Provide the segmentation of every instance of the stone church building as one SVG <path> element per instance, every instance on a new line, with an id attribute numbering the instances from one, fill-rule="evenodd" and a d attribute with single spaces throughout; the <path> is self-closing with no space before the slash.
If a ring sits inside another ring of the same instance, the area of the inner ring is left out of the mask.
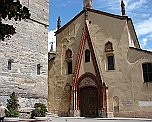
<path id="1" fill-rule="evenodd" d="M 122 15 L 116 15 L 92 9 L 92 0 L 84 0 L 84 9 L 66 24 L 62 28 L 60 24 L 60 17 L 58 20 L 58 29 L 56 32 L 56 41 L 57 45 L 56 50 L 56 55 L 51 57 L 49 60 L 48 101 L 49 112 L 62 116 L 71 116 L 94 117 L 108 117 L 112 116 L 117 117 L 152 117 L 152 52 L 141 49 L 139 44 L 132 20 L 125 13 L 125 5 L 123 0 L 121 2 Z"/>
<path id="2" fill-rule="evenodd" d="M 28 19 L 20 21 L 6 21 L 6 23 L 13 24 L 13 25 L 16 29 L 16 34 L 14 35 L 10 38 L 6 38 L 4 41 L 0 40 L 0 103 L 1 101 L 5 107 L 9 96 L 13 91 L 17 94 L 21 108 L 25 108 L 25 109 L 33 107 L 35 102 L 43 102 L 47 104 L 48 87 L 48 83 L 47 79 L 48 75 L 48 16 L 49 4 L 49 0 L 20 0 L 21 4 L 29 8 L 31 16 L 30 19 Z"/>

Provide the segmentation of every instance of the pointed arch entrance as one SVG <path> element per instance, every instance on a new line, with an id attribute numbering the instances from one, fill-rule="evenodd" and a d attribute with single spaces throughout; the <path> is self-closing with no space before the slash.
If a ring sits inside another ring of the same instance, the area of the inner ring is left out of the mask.
<path id="1" fill-rule="evenodd" d="M 77 85 L 78 97 L 77 106 L 78 104 L 78 110 L 80 110 L 80 116 L 85 117 L 97 117 L 99 116 L 99 112 L 101 109 L 102 102 L 100 101 L 102 101 L 101 92 L 101 86 L 100 81 L 99 83 L 95 75 L 91 73 L 88 73 L 88 72 L 84 74 L 78 79 Z"/>

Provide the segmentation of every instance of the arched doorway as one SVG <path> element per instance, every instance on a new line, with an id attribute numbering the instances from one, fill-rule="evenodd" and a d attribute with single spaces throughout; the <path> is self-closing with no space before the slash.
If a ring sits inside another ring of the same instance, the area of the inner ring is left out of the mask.
<path id="1" fill-rule="evenodd" d="M 87 117 L 97 117 L 98 115 L 98 89 L 92 86 L 86 86 L 88 87 L 84 87 L 80 89 L 80 116 Z"/>

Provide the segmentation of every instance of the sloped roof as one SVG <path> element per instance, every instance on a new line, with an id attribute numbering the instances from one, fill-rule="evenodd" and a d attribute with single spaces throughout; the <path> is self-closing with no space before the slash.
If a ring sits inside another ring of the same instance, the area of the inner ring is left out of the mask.
<path id="1" fill-rule="evenodd" d="M 122 16 L 108 13 L 97 10 L 93 9 L 86 8 L 88 9 L 86 10 L 94 13 L 103 15 L 111 17 L 118 19 L 125 20 L 123 19 L 128 19 L 128 16 Z M 58 34 L 59 33 L 67 27 L 80 16 L 86 11 L 84 9 L 72 19 L 66 24 L 54 33 Z"/>
<path id="2" fill-rule="evenodd" d="M 129 47 L 130 49 L 142 52 L 152 54 L 152 52 L 147 50 L 139 49 L 140 48 Z"/>
<path id="3" fill-rule="evenodd" d="M 83 14 L 86 12 L 84 11 L 87 11 L 102 15 L 103 15 L 114 18 L 122 20 L 127 20 L 128 26 L 131 33 L 130 33 L 132 38 L 133 38 L 134 43 L 137 49 L 138 47 L 140 50 L 140 46 L 136 33 L 132 20 L 132 19 L 127 16 L 123 16 L 112 14 L 105 12 L 93 9 L 91 9 L 87 8 L 86 10 L 84 9 L 79 13 L 72 19 L 62 27 L 54 33 L 59 34 L 61 32 L 72 23 L 79 17 Z"/>
<path id="4" fill-rule="evenodd" d="M 137 36 L 135 29 L 133 25 L 132 19 L 130 18 L 129 17 L 127 23 L 128 21 L 128 25 L 130 32 L 132 29 L 132 33 L 130 33 L 132 38 L 135 38 L 133 40 L 136 47 L 136 48 L 140 48 L 140 46 Z"/>

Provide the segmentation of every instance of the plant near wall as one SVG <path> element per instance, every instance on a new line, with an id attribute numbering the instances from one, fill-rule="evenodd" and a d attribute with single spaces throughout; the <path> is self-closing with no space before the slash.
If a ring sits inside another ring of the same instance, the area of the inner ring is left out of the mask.
<path id="1" fill-rule="evenodd" d="M 19 112 L 18 107 L 19 109 L 18 99 L 14 91 L 10 96 L 10 99 L 7 100 L 7 110 L 5 111 L 6 117 L 18 117 L 19 116 Z"/>
<path id="2" fill-rule="evenodd" d="M 30 18 L 30 14 L 28 8 L 24 6 L 22 6 L 19 0 L 0 0 L 0 40 L 4 40 L 7 37 L 11 37 L 11 35 L 13 35 L 17 32 L 14 30 L 16 30 L 14 26 L 12 25 L 6 24 L 2 21 L 5 20 L 10 20 L 14 19 L 16 21 L 21 21 L 23 19 L 28 19 Z"/>
<path id="3" fill-rule="evenodd" d="M 41 103 L 35 103 L 34 108 L 36 108 L 32 111 L 31 116 L 31 118 L 40 117 L 45 117 L 46 115 L 47 109 L 45 104 Z"/>

